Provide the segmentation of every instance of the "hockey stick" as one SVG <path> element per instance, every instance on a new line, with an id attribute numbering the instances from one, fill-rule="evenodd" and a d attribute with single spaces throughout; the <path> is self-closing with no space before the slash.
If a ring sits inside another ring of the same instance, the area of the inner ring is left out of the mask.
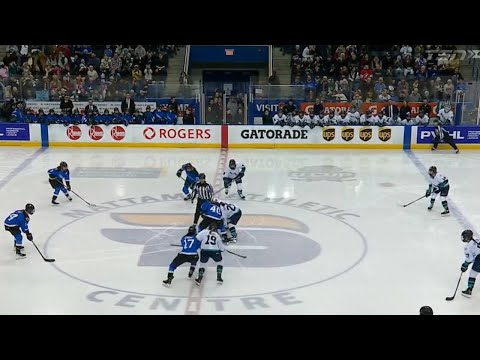
<path id="1" fill-rule="evenodd" d="M 79 198 L 85 202 L 88 206 L 91 206 L 96 207 L 97 205 L 90 203 L 84 199 L 82 197 L 72 190 L 69 190 Z"/>
<path id="2" fill-rule="evenodd" d="M 229 254 L 235 255 L 242 258 L 247 258 L 247 256 L 241 255 L 236 253 L 229 250 L 226 250 L 226 252 L 231 253 Z M 170 244 L 170 246 L 181 247 L 182 247 L 181 245 L 177 244 Z"/>
<path id="3" fill-rule="evenodd" d="M 222 188 L 214 193 L 213 193 L 212 197 L 220 192 L 226 188 L 224 187 Z"/>
<path id="4" fill-rule="evenodd" d="M 72 192 L 72 193 L 85 202 L 88 206 L 92 206 L 94 207 L 97 205 L 90 203 L 84 199 L 79 195 L 77 193 L 70 189 L 71 190 L 66 190 L 71 192 Z M 65 188 L 65 185 L 56 178 L 55 179 L 61 186 Z"/>
<path id="5" fill-rule="evenodd" d="M 43 254 L 41 252 L 37 246 L 34 242 L 33 240 L 31 241 L 39 253 L 42 257 L 45 262 L 55 262 L 55 259 L 51 258 L 45 258 Z"/>
<path id="6" fill-rule="evenodd" d="M 463 277 L 463 272 L 462 272 L 459 279 L 453 296 L 449 297 L 446 297 L 446 301 L 450 301 L 454 299 L 456 295 L 456 293 L 458 289 L 459 285 L 461 281 L 462 275 Z"/>
<path id="7" fill-rule="evenodd" d="M 247 259 L 247 256 L 241 255 L 236 253 L 229 250 L 225 250 L 229 253 L 245 259 L 246 257 Z"/>
<path id="8" fill-rule="evenodd" d="M 403 207 L 406 207 L 426 197 L 424 196 L 421 197 L 407 204 L 403 205 Z"/>

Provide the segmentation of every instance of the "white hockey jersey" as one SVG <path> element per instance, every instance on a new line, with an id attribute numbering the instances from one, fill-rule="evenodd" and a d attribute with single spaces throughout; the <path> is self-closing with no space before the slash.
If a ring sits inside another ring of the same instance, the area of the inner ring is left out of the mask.
<path id="1" fill-rule="evenodd" d="M 442 124 L 444 124 L 448 125 L 453 124 L 454 120 L 454 115 L 452 110 L 450 109 L 447 113 L 443 107 L 439 112 L 438 115 L 440 120 Z"/>
<path id="2" fill-rule="evenodd" d="M 279 116 L 279 114 L 275 114 L 273 118 L 273 122 L 275 126 L 278 123 L 283 121 L 285 124 L 287 120 L 287 116 L 284 114 L 281 115 L 283 116 Z"/>
<path id="3" fill-rule="evenodd" d="M 447 177 L 437 172 L 437 173 L 434 178 L 429 177 L 430 184 L 434 187 L 441 189 L 449 185 Z"/>
<path id="4" fill-rule="evenodd" d="M 417 115 L 414 120 L 414 125 L 428 125 L 430 119 L 429 118 L 427 115 L 425 115 L 422 117 L 421 117 L 418 115 Z"/>
<path id="5" fill-rule="evenodd" d="M 320 120 L 318 116 L 317 115 L 313 115 L 313 116 L 308 115 L 304 117 L 304 118 L 307 124 L 312 124 L 312 123 L 316 125 L 317 124 L 319 124 Z"/>
<path id="6" fill-rule="evenodd" d="M 224 177 L 231 179 L 235 179 L 240 173 L 240 172 L 245 171 L 246 167 L 245 166 L 242 162 L 238 162 L 237 160 L 235 169 L 231 169 L 228 165 L 226 167 L 223 176 Z"/>
<path id="7" fill-rule="evenodd" d="M 355 124 L 359 124 L 360 119 L 360 115 L 358 111 L 349 111 L 348 114 L 349 119 L 349 123 L 352 125 Z"/>
<path id="8" fill-rule="evenodd" d="M 299 116 L 301 115 L 297 115 L 293 117 L 293 122 L 298 125 L 303 124 L 305 121 L 306 123 L 306 119 L 305 115 Z"/>
<path id="9" fill-rule="evenodd" d="M 478 242 L 474 239 L 473 239 L 467 243 L 464 248 L 465 260 L 465 262 L 472 263 L 475 259 L 480 253 L 480 242 Z"/>
<path id="10" fill-rule="evenodd" d="M 208 229 L 204 229 L 197 234 L 196 237 L 201 243 L 200 249 L 208 251 L 224 251 L 225 248 L 222 241 L 222 238 L 218 232 L 212 231 Z"/>
<path id="11" fill-rule="evenodd" d="M 360 124 L 363 125 L 370 125 L 375 123 L 375 120 L 373 116 L 367 116 L 366 114 L 362 114 L 360 118 Z"/>
<path id="12" fill-rule="evenodd" d="M 227 227 L 229 220 L 233 215 L 237 214 L 240 210 L 240 208 L 233 204 L 228 203 L 224 203 L 222 202 L 220 206 L 222 211 L 222 217 L 225 227 Z"/>

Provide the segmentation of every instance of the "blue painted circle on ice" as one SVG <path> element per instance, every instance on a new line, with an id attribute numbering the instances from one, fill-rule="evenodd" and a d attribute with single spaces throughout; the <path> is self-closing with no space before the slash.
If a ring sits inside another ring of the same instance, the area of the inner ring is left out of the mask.
<path id="1" fill-rule="evenodd" d="M 313 212 L 319 215 L 325 216 L 334 220 L 338 221 L 350 228 L 360 237 L 363 247 L 361 255 L 354 263 L 344 270 L 336 274 L 326 278 L 306 284 L 289 288 L 260 293 L 236 295 L 214 296 L 201 296 L 205 299 L 214 299 L 237 298 L 257 296 L 261 296 L 283 292 L 297 290 L 315 285 L 334 279 L 350 271 L 362 262 L 366 255 L 368 250 L 366 238 L 357 228 L 346 222 L 333 216 L 316 212 L 310 209 L 300 208 L 302 210 Z M 108 290 L 144 296 L 168 297 L 175 298 L 187 298 L 190 296 L 182 295 L 175 295 L 148 293 L 145 293 L 120 289 L 98 284 L 78 277 L 67 272 L 59 267 L 60 261 L 55 263 L 50 263 L 54 268 L 66 276 L 81 282 L 97 287 Z M 63 225 L 49 236 L 46 240 L 44 247 L 45 257 L 48 257 L 48 247 L 51 240 L 59 231 L 72 224 L 87 217 L 115 209 L 108 209 L 108 210 L 96 212 L 85 216 L 81 218 L 75 219 Z M 269 203 L 267 204 L 288 206 L 294 208 L 299 209 L 298 207 L 288 204 Z M 132 204 L 130 205 L 120 207 L 122 208 L 140 205 L 146 205 L 144 204 Z M 249 201 L 258 202 L 266 204 L 268 203 L 250 199 Z M 173 201 L 177 201 L 175 200 L 168 200 L 162 202 Z M 159 278 L 159 283 L 162 281 Z"/>

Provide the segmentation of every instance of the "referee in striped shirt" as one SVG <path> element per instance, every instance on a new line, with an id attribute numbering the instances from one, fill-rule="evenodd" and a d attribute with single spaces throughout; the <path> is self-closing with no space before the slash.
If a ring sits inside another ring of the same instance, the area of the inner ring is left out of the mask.
<path id="1" fill-rule="evenodd" d="M 199 181 L 195 184 L 193 189 L 191 202 L 193 203 L 198 194 L 195 216 L 194 214 L 194 225 L 196 225 L 200 217 L 201 205 L 206 201 L 212 200 L 214 192 L 212 186 L 206 182 L 206 177 L 204 173 L 199 173 Z"/>

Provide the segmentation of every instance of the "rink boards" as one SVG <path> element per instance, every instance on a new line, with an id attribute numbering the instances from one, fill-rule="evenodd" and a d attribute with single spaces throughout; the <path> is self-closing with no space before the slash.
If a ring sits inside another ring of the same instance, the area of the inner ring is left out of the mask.
<path id="1" fill-rule="evenodd" d="M 67 146 L 138 147 L 175 147 L 198 148 L 273 148 L 304 149 L 327 148 L 333 149 L 348 148 L 375 149 L 427 149 L 431 147 L 433 136 L 433 127 L 404 126 L 378 127 L 345 126 L 317 127 L 313 129 L 300 127 L 203 125 L 190 126 L 176 125 L 109 125 L 72 125 L 66 126 L 55 124 L 51 125 L 0 123 L 0 145 L 17 146 Z M 461 149 L 480 149 L 480 127 L 474 126 L 447 127 L 449 132 Z M 448 145 L 440 144 L 439 149 L 449 149 Z"/>

